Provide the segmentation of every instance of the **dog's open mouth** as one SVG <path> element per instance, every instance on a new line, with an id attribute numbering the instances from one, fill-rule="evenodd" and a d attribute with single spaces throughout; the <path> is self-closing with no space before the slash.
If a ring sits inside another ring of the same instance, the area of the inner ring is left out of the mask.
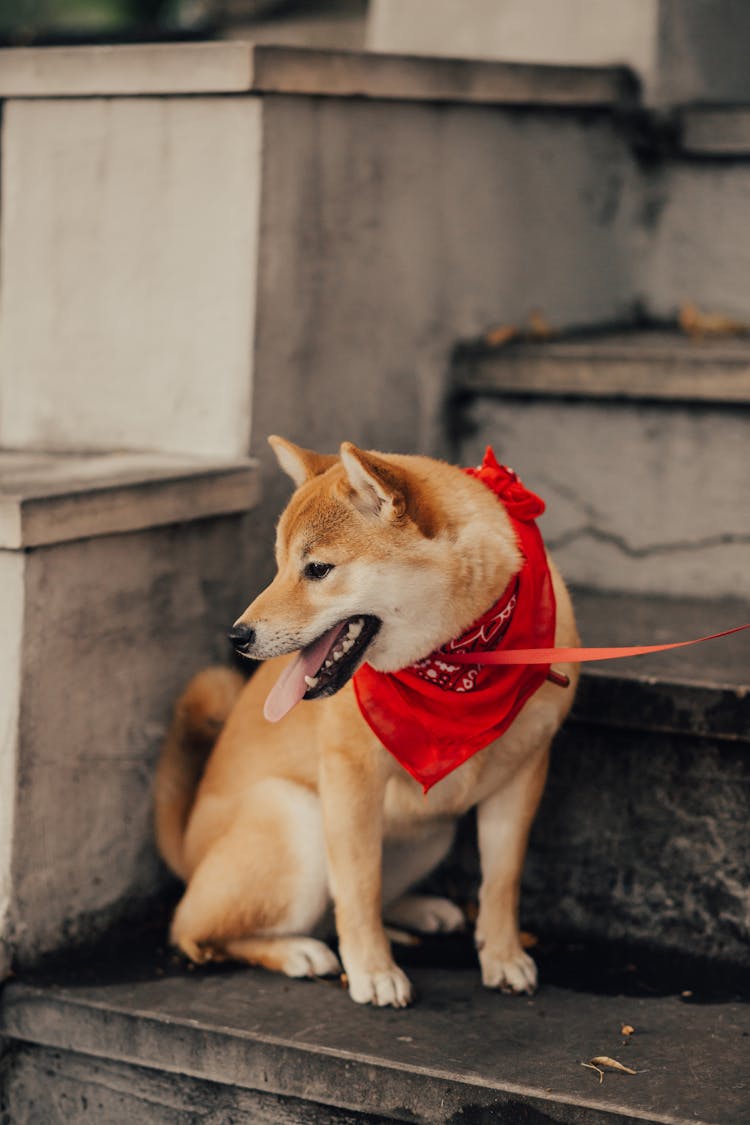
<path id="1" fill-rule="evenodd" d="M 267 720 L 274 722 L 280 720 L 302 699 L 311 700 L 334 694 L 346 684 L 358 667 L 366 650 L 380 629 L 381 621 L 372 615 L 357 615 L 337 624 L 301 651 L 293 662 L 286 667 L 266 699 L 264 713 Z"/>

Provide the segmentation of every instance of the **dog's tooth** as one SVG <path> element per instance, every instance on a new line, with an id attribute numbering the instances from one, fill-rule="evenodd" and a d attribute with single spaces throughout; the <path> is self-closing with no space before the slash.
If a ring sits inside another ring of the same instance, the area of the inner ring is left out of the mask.
<path id="1" fill-rule="evenodd" d="M 327 658 L 325 662 L 323 667 L 326 669 L 330 668 L 333 664 L 333 660 L 331 658 Z"/>
<path id="2" fill-rule="evenodd" d="M 363 625 L 362 619 L 357 619 L 359 620 L 350 623 L 348 627 L 348 636 L 352 641 L 356 639 L 361 632 Z"/>
<path id="3" fill-rule="evenodd" d="M 304 678 L 306 685 L 311 689 L 317 686 L 319 681 L 319 677 L 312 677 L 306 675 Z"/>
<path id="4" fill-rule="evenodd" d="M 352 648 L 354 644 L 354 640 L 347 639 L 343 641 L 342 649 L 344 653 L 348 652 Z"/>
<path id="5" fill-rule="evenodd" d="M 338 649 L 333 652 L 333 661 L 339 661 L 343 657 L 344 653 L 342 650 Z"/>

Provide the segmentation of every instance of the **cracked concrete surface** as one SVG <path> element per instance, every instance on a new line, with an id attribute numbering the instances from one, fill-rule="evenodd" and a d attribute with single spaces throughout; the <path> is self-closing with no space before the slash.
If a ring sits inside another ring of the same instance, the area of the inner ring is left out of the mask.
<path id="1" fill-rule="evenodd" d="M 470 408 L 469 421 L 474 431 L 460 452 L 465 465 L 479 460 L 486 444 L 492 444 L 499 459 L 514 466 L 527 485 L 545 497 L 548 510 L 539 525 L 565 577 L 574 583 L 599 589 L 709 597 L 726 595 L 750 596 L 750 457 L 750 409 L 744 406 L 696 408 L 676 405 L 505 400 L 501 402 L 478 398 Z"/>

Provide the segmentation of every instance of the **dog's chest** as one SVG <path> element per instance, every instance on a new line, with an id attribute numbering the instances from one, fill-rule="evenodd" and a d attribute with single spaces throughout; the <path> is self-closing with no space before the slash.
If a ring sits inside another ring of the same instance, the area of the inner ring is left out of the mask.
<path id="1" fill-rule="evenodd" d="M 421 785 L 401 769 L 390 778 L 386 789 L 384 813 L 386 835 L 399 834 L 410 826 L 432 820 L 460 816 L 505 784 L 515 770 L 515 763 L 508 760 L 502 751 L 502 738 L 478 753 L 440 781 L 425 794 Z"/>

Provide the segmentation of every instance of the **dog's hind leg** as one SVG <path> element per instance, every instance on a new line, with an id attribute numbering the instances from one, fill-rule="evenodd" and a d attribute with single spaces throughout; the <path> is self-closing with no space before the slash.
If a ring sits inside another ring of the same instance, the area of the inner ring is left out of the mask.
<path id="1" fill-rule="evenodd" d="M 323 915 L 330 900 L 320 808 L 316 794 L 291 781 L 273 778 L 258 782 L 240 801 L 233 819 L 225 831 L 213 841 L 195 869 L 173 919 L 170 940 L 195 962 L 236 959 L 294 976 L 323 975 L 339 971 L 339 961 L 325 944 L 309 936 Z M 202 805 L 210 814 L 210 797 Z M 200 824 L 189 829 L 199 832 Z"/>
<path id="2" fill-rule="evenodd" d="M 445 898 L 431 895 L 406 893 L 432 871 L 444 859 L 450 848 L 455 834 L 455 821 L 446 821 L 430 825 L 415 838 L 406 840 L 386 840 L 384 847 L 383 868 L 384 889 L 383 896 L 385 904 L 383 914 L 386 923 L 422 933 L 448 932 L 464 929 L 465 918 L 458 905 Z"/>
<path id="3" fill-rule="evenodd" d="M 338 958 L 324 942 L 310 937 L 294 936 L 290 937 L 253 937 L 226 942 L 225 948 L 229 958 L 261 966 L 273 971 L 277 971 L 291 977 L 309 977 L 334 975 L 342 971 Z"/>

